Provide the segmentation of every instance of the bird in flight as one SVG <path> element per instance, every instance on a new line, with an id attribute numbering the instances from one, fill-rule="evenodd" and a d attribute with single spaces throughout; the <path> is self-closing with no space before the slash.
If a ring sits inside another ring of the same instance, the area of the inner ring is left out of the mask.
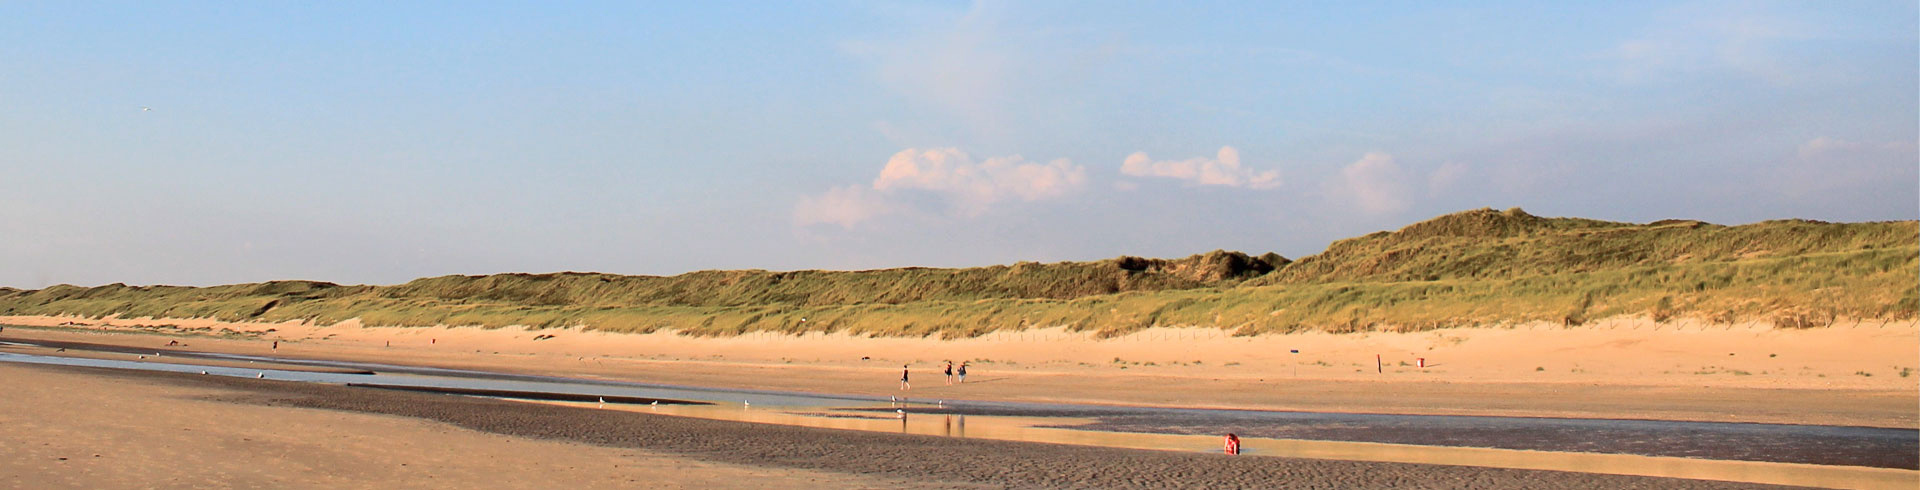
<path id="1" fill-rule="evenodd" d="M 143 106 L 142 105 L 141 110 L 144 112 L 149 112 L 152 110 L 151 107 Z"/>

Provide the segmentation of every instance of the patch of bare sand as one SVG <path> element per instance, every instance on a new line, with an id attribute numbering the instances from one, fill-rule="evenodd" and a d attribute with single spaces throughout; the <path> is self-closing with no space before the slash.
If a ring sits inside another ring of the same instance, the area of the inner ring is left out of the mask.
<path id="1" fill-rule="evenodd" d="M 140 345 L 164 345 L 166 337 L 127 334 L 131 325 L 174 324 L 183 329 L 215 327 L 262 333 L 251 339 L 195 338 L 194 349 L 264 355 L 271 340 L 282 340 L 279 355 L 712 386 L 896 395 L 899 365 L 914 366 L 914 398 L 988 399 L 1363 412 L 1588 417 L 1850 425 L 1915 428 L 1920 395 L 1915 379 L 1920 332 L 1913 322 L 1858 321 L 1813 330 L 1775 329 L 1764 323 L 1721 325 L 1689 320 L 1662 323 L 1640 318 L 1614 318 L 1575 328 L 1541 324 L 1399 333 L 1332 334 L 1316 333 L 1231 338 L 1218 330 L 1158 328 L 1108 340 L 1056 328 L 998 333 L 975 339 L 868 338 L 843 334 L 793 336 L 761 333 L 729 338 L 699 338 L 666 333 L 635 335 L 571 329 L 367 328 L 352 322 L 334 325 L 220 323 L 208 320 L 88 319 L 52 317 L 0 317 L 0 323 L 52 326 L 73 321 L 98 324 L 58 330 L 10 330 L 0 335 Z M 971 360 L 969 384 L 948 386 L 939 375 L 943 360 Z"/>
<path id="2" fill-rule="evenodd" d="M 0 486 L 15 488 L 379 488 L 408 487 L 493 488 L 647 487 L 652 488 L 895 488 L 899 481 L 801 469 L 756 467 L 701 461 L 635 449 L 602 447 L 491 434 L 418 419 L 325 410 L 221 403 L 203 398 L 231 392 L 0 364 L 5 396 L 0 396 Z"/>

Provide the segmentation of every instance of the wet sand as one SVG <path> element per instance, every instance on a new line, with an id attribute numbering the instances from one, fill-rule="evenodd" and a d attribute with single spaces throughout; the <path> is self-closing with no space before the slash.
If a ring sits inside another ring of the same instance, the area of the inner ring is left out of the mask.
<path id="1" fill-rule="evenodd" d="M 631 486 L 630 479 L 665 487 L 1176 488 L 1754 488 L 1747 484 L 1528 470 L 1217 455 L 888 434 L 731 422 L 450 396 L 266 380 L 66 367 L 0 365 L 0 378 L 16 389 L 0 401 L 1 447 L 0 470 L 14 486 L 48 487 L 248 485 L 286 487 L 443 486 Z M 99 418 L 124 413 L 171 414 L 135 422 L 106 423 Z M 76 417 L 65 407 L 93 407 Z"/>
<path id="2" fill-rule="evenodd" d="M 866 339 L 841 335 L 800 337 L 757 335 L 719 339 L 602 333 L 574 329 L 364 328 L 352 323 L 330 326 L 222 323 L 205 320 L 166 320 L 190 328 L 218 325 L 265 335 L 246 339 L 191 338 L 192 349 L 235 354 L 266 355 L 699 386 L 885 396 L 897 394 L 898 365 L 915 365 L 914 398 L 924 398 L 1362 413 L 1630 419 L 1920 428 L 1920 391 L 1910 377 L 1920 336 L 1909 324 L 1884 323 L 1799 331 L 1611 322 L 1577 329 L 1460 329 L 1413 334 L 1307 335 L 1221 340 L 1208 332 L 1156 329 L 1128 338 L 1094 341 L 1046 330 L 1002 337 L 948 341 L 933 339 Z M 137 329 L 144 320 L 92 320 L 52 317 L 3 317 L 0 322 L 57 324 L 81 320 L 112 325 L 43 329 L 8 328 L 0 337 L 86 342 L 155 349 L 174 338 Z M 938 377 L 940 359 L 976 359 L 969 384 L 947 386 Z M 1371 351 L 1395 352 L 1376 374 Z M 1416 356 L 1431 356 L 1427 369 L 1415 366 Z M 283 339 L 278 353 L 267 348 L 275 337 Z M 1288 346 L 1302 347 L 1304 354 L 1288 355 Z"/>
<path id="3" fill-rule="evenodd" d="M 762 468 L 709 462 L 631 448 L 601 447 L 563 441 L 513 437 L 462 429 L 442 423 L 403 417 L 220 401 L 225 398 L 269 401 L 246 386 L 183 382 L 112 370 L 0 365 L 0 488 L 38 489 L 149 488 L 634 488 L 895 488 L 905 482 L 885 478 L 783 468 Z"/>
<path id="4" fill-rule="evenodd" d="M 167 347 L 156 349 L 134 349 L 124 345 L 98 344 L 78 342 L 55 342 L 26 346 L 14 345 L 0 345 L 0 352 L 48 356 L 119 360 L 137 360 L 199 366 L 251 369 L 268 369 L 304 372 L 346 374 L 374 374 L 369 370 L 286 363 L 203 358 L 192 355 L 189 346 Z"/>

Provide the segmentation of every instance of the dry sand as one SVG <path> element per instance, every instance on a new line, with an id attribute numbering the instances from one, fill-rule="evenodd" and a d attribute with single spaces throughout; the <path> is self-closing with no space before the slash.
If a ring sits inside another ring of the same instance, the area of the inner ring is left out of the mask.
<path id="1" fill-rule="evenodd" d="M 0 364 L 6 395 L 0 397 L 0 486 L 15 488 L 379 488 L 410 487 L 489 488 L 541 488 L 645 486 L 659 488 L 816 488 L 820 487 L 891 488 L 901 481 L 793 468 L 764 468 L 702 461 L 631 448 L 617 448 L 490 434 L 417 419 L 326 410 L 216 402 L 212 398 L 246 397 L 244 387 L 177 383 L 98 370 Z"/>
<path id="2" fill-rule="evenodd" d="M 1743 484 L 1545 471 L 1217 455 L 1009 442 L 779 426 L 278 381 L 90 368 L 0 365 L 0 377 L 10 389 L 0 405 L 0 481 L 19 488 L 180 487 L 364 488 L 369 487 L 507 487 L 896 488 L 1124 488 L 1752 488 Z"/>
<path id="3" fill-rule="evenodd" d="M 364 328 L 353 322 L 330 326 L 214 322 L 209 320 L 87 319 L 52 317 L 0 317 L 0 324 L 37 325 L 54 329 L 7 329 L 0 337 L 77 341 L 159 348 L 175 337 L 154 335 L 134 325 L 172 333 L 191 328 L 228 328 L 258 336 L 244 339 L 190 337 L 191 350 L 268 355 L 271 340 L 281 340 L 277 355 L 710 386 L 869 394 L 897 394 L 898 365 L 913 364 L 915 398 L 982 399 L 1384 413 L 1586 417 L 1816 424 L 1920 428 L 1920 386 L 1913 375 L 1920 364 L 1920 331 L 1913 322 L 1846 322 L 1826 329 L 1777 330 L 1766 324 L 1710 325 L 1695 321 L 1657 323 L 1638 318 L 1616 318 L 1573 329 L 1550 325 L 1452 329 L 1418 333 L 1302 334 L 1234 338 L 1215 330 L 1158 328 L 1111 340 L 1051 328 L 954 341 L 821 335 L 795 336 L 756 334 L 732 338 L 695 338 L 666 333 L 638 335 L 564 329 Z M 939 377 L 940 360 L 973 360 L 969 384 L 947 387 Z M 56 327 L 73 321 L 93 325 Z"/>

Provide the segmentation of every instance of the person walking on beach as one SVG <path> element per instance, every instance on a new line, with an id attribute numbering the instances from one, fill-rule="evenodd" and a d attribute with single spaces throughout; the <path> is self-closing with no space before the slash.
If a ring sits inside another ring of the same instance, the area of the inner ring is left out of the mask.
<path id="1" fill-rule="evenodd" d="M 946 362 L 946 364 L 944 373 L 946 385 L 950 385 L 954 384 L 954 365 L 950 360 Z"/>
<path id="2" fill-rule="evenodd" d="M 900 390 L 910 390 L 909 373 L 908 365 L 903 365 L 902 375 L 900 379 Z"/>
<path id="3" fill-rule="evenodd" d="M 958 368 L 957 375 L 959 383 L 964 384 L 967 374 L 967 370 L 968 362 L 963 361 Z"/>

